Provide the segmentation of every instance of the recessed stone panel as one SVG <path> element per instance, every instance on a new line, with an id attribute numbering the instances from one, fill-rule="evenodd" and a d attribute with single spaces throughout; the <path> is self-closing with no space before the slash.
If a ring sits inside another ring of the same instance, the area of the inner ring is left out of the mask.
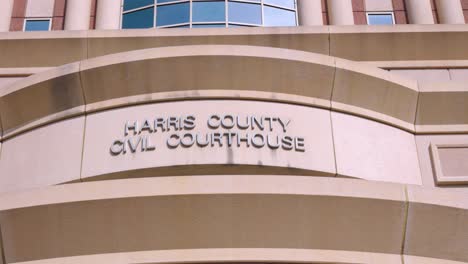
<path id="1" fill-rule="evenodd" d="M 79 179 L 84 126 L 84 117 L 80 117 L 63 121 L 30 131 L 3 142 L 0 163 L 0 193 L 23 190 L 32 188 L 49 186 Z"/>
<path id="2" fill-rule="evenodd" d="M 445 187 L 444 184 L 450 184 L 450 190 L 458 189 L 458 188 L 467 190 L 466 187 L 467 185 L 463 183 L 463 175 L 456 175 L 461 173 L 466 164 L 460 163 L 467 159 L 463 145 L 468 145 L 468 135 L 460 135 L 448 134 L 446 135 L 420 135 L 416 136 L 416 140 L 420 164 L 423 183 L 425 186 L 436 187 Z M 442 147 L 442 157 L 440 157 L 440 147 Z M 447 162 L 444 168 L 442 159 Z M 458 172 L 454 174 L 453 169 L 456 169 Z M 450 179 L 453 181 L 446 181 Z"/>
<path id="3" fill-rule="evenodd" d="M 136 106 L 92 114 L 87 117 L 82 178 L 113 174 L 119 177 L 133 177 L 182 174 L 248 173 L 259 174 L 267 173 L 284 174 L 335 175 L 335 165 L 329 111 L 315 108 L 274 103 L 247 101 L 195 101 L 173 102 Z M 267 169 L 275 167 L 274 172 Z"/>
<path id="4" fill-rule="evenodd" d="M 28 0 L 26 11 L 26 17 L 52 17 L 53 15 L 54 4 L 55 0 Z"/>
<path id="5" fill-rule="evenodd" d="M 449 72 L 447 69 L 433 69 L 419 70 L 411 69 L 409 70 L 391 70 L 391 72 L 400 75 L 409 79 L 412 79 L 417 80 L 421 82 L 439 82 L 450 81 L 450 77 Z"/>
<path id="6" fill-rule="evenodd" d="M 442 146 L 438 147 L 438 153 L 440 158 L 442 173 L 445 175 L 455 177 L 464 176 L 468 177 L 468 144 L 464 145 L 454 145 Z"/>
<path id="7" fill-rule="evenodd" d="M 343 176 L 361 178 L 369 180 L 404 183 L 409 184 L 421 184 L 421 176 L 418 164 L 418 159 L 414 135 L 399 129 L 384 124 L 354 116 L 333 112 L 332 117 L 338 174 Z"/>
<path id="8" fill-rule="evenodd" d="M 365 7 L 366 11 L 393 11 L 393 7 L 392 0 L 365 0 Z"/>

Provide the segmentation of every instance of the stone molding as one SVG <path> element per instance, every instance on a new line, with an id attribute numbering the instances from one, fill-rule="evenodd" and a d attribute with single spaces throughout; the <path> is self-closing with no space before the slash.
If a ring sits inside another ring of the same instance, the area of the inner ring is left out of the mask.
<path id="1" fill-rule="evenodd" d="M 440 144 L 432 143 L 430 146 L 430 150 L 432 161 L 432 166 L 434 171 L 436 183 L 439 185 L 462 184 L 468 184 L 468 172 L 464 171 L 464 175 L 446 175 L 442 168 L 443 164 L 440 158 L 439 150 L 440 148 L 451 149 L 468 149 L 468 144 Z"/>
<path id="2" fill-rule="evenodd" d="M 468 131 L 468 122 L 464 113 L 468 104 L 465 99 L 468 89 L 462 85 L 420 84 L 367 64 L 308 52 L 264 47 L 220 45 L 199 45 L 145 49 L 113 54 L 68 64 L 35 74 L 4 88 L 0 93 L 0 108 L 4 139 L 25 131 L 58 120 L 97 111 L 136 104 L 172 100 L 215 99 L 219 98 L 270 101 L 305 105 L 349 113 L 391 125 L 413 133 L 463 133 Z M 448 107 L 429 107 L 438 103 Z M 228 76 L 244 76 L 235 80 Z M 257 78 L 259 73 L 269 78 Z"/>
<path id="3" fill-rule="evenodd" d="M 268 28 L 230 28 L 229 30 L 212 28 L 186 30 L 180 29 L 103 30 L 77 31 L 25 32 L 16 32 L 0 33 L 0 47 L 2 58 L 0 68 L 31 67 L 55 67 L 65 64 L 110 54 L 133 50 L 170 46 L 191 45 L 244 45 L 272 47 L 299 50 L 357 61 L 426 61 L 467 60 L 468 25 L 446 25 L 436 25 L 352 26 L 312 26 Z M 31 56 L 26 56 L 32 52 Z"/>
<path id="4" fill-rule="evenodd" d="M 294 176 L 218 176 L 164 177 L 70 184 L 2 195 L 0 201 L 0 223 L 7 263 L 70 263 L 77 263 L 81 260 L 87 263 L 109 260 L 123 261 L 134 257 L 144 263 L 157 263 L 164 260 L 168 263 L 183 262 L 186 256 L 203 261 L 253 261 L 296 262 L 302 260 L 342 263 L 399 263 L 402 257 L 414 259 L 414 263 L 466 263 L 468 256 L 464 246 L 468 241 L 466 221 L 468 208 L 466 193 L 449 190 L 439 190 L 408 185 L 381 183 L 347 179 Z M 179 258 L 170 257 L 170 252 L 179 252 Z M 112 218 L 116 213 L 120 217 Z"/>
<path id="5" fill-rule="evenodd" d="M 247 46 L 201 45 L 146 49 L 114 54 L 64 65 L 23 79 L 2 90 L 0 96 L 0 112 L 5 138 L 47 123 L 86 113 L 110 108 L 157 101 L 220 98 L 249 99 L 292 103 L 312 106 L 350 113 L 376 120 L 413 132 L 418 95 L 416 82 L 399 77 L 383 70 L 354 62 L 314 53 L 272 48 Z M 243 76 L 234 80 L 231 76 Z M 268 78 L 258 78 L 259 74 Z"/>

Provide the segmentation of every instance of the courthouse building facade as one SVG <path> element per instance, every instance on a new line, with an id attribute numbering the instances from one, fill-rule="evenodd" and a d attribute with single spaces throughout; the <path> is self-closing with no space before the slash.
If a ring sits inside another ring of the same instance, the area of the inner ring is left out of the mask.
<path id="1" fill-rule="evenodd" d="M 468 83 L 468 0 L 0 0 L 0 264 L 165 263 L 291 263 L 388 264 L 468 264 Z"/>

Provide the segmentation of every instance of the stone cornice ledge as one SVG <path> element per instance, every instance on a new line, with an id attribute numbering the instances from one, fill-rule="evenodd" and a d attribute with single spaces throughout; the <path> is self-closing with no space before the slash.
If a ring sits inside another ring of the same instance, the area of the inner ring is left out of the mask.
<path id="1" fill-rule="evenodd" d="M 69 184 L 0 196 L 0 220 L 7 263 L 125 263 L 131 258 L 133 263 L 180 263 L 188 259 L 204 261 L 327 262 L 340 263 L 400 263 L 402 257 L 410 259 L 416 263 L 468 263 L 468 254 L 465 247 L 468 242 L 468 195 L 467 191 L 440 190 L 415 186 L 347 179 L 294 176 L 189 176 L 148 178 Z M 67 245 L 57 252 L 56 244 Z M 31 232 L 27 230 L 41 230 L 41 232 Z M 34 250 L 40 244 L 41 251 Z"/>
<path id="2" fill-rule="evenodd" d="M 220 45 L 202 45 L 146 49 L 113 54 L 61 66 L 29 76 L 3 89 L 0 94 L 0 112 L 4 139 L 45 124 L 87 113 L 144 103 L 178 100 L 219 99 L 234 99 L 257 100 L 304 105 L 353 114 L 397 127 L 416 134 L 436 133 L 440 134 L 468 132 L 468 87 L 463 83 L 450 82 L 440 83 L 418 83 L 364 63 L 349 61 L 324 55 L 292 50 L 261 47 Z M 232 76 L 243 76 L 234 80 Z"/>
<path id="3" fill-rule="evenodd" d="M 89 112 L 141 103 L 174 100 L 212 99 L 233 99 L 262 100 L 313 106 L 354 114 L 382 122 L 413 132 L 418 93 L 417 83 L 368 65 L 314 53 L 292 50 L 262 47 L 222 45 L 200 45 L 146 49 L 114 54 L 65 65 L 27 77 L 2 90 L 0 96 L 0 114 L 3 130 L 3 137 L 8 138 L 24 131 L 55 121 Z"/>
<path id="4" fill-rule="evenodd" d="M 17 67 L 52 67 L 100 56 L 133 50 L 160 47 L 186 45 L 244 45 L 272 47 L 299 50 L 359 61 L 379 61 L 468 60 L 468 25 L 406 25 L 384 26 L 366 26 L 326 26 L 304 27 L 237 28 L 221 29 L 212 28 L 200 29 L 163 29 L 68 31 L 34 32 L 16 32 L 0 33 L 0 68 Z"/>

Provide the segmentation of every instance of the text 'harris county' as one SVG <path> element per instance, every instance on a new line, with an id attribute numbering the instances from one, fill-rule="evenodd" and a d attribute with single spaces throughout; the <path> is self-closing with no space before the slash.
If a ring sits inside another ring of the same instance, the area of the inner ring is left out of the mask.
<path id="1" fill-rule="evenodd" d="M 210 130 L 207 132 L 193 132 L 197 127 L 196 118 L 193 114 L 181 117 L 174 117 L 147 119 L 140 121 L 126 121 L 124 128 L 124 136 L 127 138 L 115 140 L 112 144 L 110 149 L 111 155 L 117 155 L 124 154 L 128 152 L 134 153 L 138 151 L 144 152 L 156 150 L 156 145 L 152 144 L 152 140 L 151 135 L 169 135 L 165 140 L 165 144 L 168 148 L 173 149 L 180 147 L 189 148 L 193 146 L 203 147 L 223 147 L 242 146 L 260 148 L 267 147 L 272 150 L 281 149 L 288 151 L 293 150 L 301 152 L 305 151 L 305 140 L 301 137 L 295 137 L 287 135 L 288 130 L 291 120 L 285 118 L 270 116 L 255 116 L 247 115 L 241 116 L 228 114 L 224 115 L 212 114 L 206 120 L 206 128 Z"/>

